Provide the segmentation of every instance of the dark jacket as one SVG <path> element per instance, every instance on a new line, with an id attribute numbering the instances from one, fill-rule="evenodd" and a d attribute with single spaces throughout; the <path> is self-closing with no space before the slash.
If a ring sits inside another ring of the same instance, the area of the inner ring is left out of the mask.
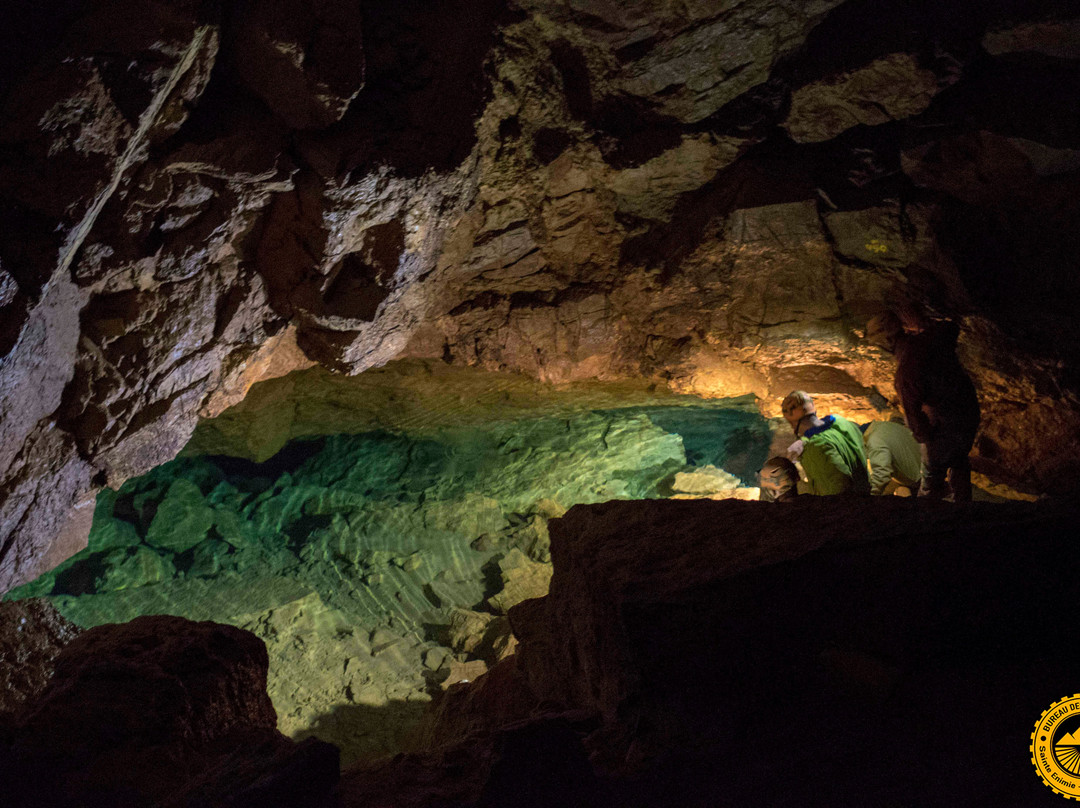
<path id="1" fill-rule="evenodd" d="M 980 420 L 980 411 L 975 389 L 969 377 L 956 356 L 956 346 L 959 330 L 954 323 L 938 324 L 918 334 L 901 334 L 897 339 L 895 352 L 898 364 L 895 383 L 909 427 L 919 443 L 930 443 L 936 434 L 961 432 L 974 434 Z"/>

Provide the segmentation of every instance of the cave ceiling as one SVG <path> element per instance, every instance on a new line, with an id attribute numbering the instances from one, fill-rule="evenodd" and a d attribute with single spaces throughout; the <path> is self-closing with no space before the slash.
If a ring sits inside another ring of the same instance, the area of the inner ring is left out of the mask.
<path id="1" fill-rule="evenodd" d="M 94 495 L 177 455 L 200 421 L 240 401 L 252 383 L 315 364 L 347 376 L 403 360 L 527 376 L 548 386 L 598 381 L 712 398 L 754 395 L 767 416 L 792 387 L 807 388 L 836 410 L 868 417 L 895 401 L 890 358 L 861 339 L 866 318 L 888 304 L 961 321 L 960 355 L 976 381 L 985 416 L 975 452 L 986 473 L 1040 490 L 1073 466 L 1080 418 L 1074 304 L 1080 290 L 1080 21 L 1068 2 L 1000 0 L 970 6 L 918 0 L 566 1 L 235 2 L 185 0 L 18 3 L 2 39 L 0 152 L 0 590 L 33 577 L 84 545 Z"/>

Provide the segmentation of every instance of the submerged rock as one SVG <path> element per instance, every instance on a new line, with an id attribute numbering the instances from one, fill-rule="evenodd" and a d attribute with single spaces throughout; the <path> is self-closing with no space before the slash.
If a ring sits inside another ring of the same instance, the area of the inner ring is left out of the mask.
<path id="1" fill-rule="evenodd" d="M 672 484 L 672 488 L 676 493 L 689 494 L 718 494 L 724 492 L 733 492 L 742 485 L 739 478 L 723 470 L 710 465 L 688 471 L 678 472 Z"/>
<path id="2" fill-rule="evenodd" d="M 157 507 L 157 511 L 146 533 L 146 543 L 175 552 L 182 552 L 190 549 L 206 538 L 207 533 L 214 522 L 214 511 L 206 502 L 197 484 L 182 478 L 176 480 L 169 488 L 164 498 Z"/>
<path id="3" fill-rule="evenodd" d="M 543 596 L 547 593 L 552 574 L 551 566 L 532 561 L 518 549 L 514 548 L 503 558 L 497 562 L 502 582 L 502 590 L 496 594 L 489 597 L 487 601 L 491 608 L 500 614 L 504 614 L 513 606 L 525 600 Z"/>
<path id="4" fill-rule="evenodd" d="M 270 655 L 269 692 L 278 713 L 277 729 L 295 739 L 314 735 L 339 745 L 346 764 L 409 748 L 410 734 L 431 694 L 461 679 L 472 679 L 513 652 L 516 644 L 503 613 L 522 600 L 546 595 L 551 575 L 548 523 L 575 503 L 658 494 L 675 471 L 686 468 L 687 455 L 749 466 L 764 455 L 768 429 L 761 418 L 745 411 L 670 407 L 582 411 L 574 417 L 516 418 L 510 421 L 425 431 L 418 435 L 372 432 L 296 441 L 262 463 L 218 456 L 181 458 L 100 497 L 88 549 L 14 595 L 46 594 L 79 625 L 92 626 L 161 612 L 245 627 L 266 642 Z"/>

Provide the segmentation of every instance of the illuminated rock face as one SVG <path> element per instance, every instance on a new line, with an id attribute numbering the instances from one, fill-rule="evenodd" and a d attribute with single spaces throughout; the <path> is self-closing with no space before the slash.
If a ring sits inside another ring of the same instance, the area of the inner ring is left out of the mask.
<path id="1" fill-rule="evenodd" d="M 546 382 L 635 381 L 712 398 L 754 394 L 766 415 L 795 386 L 819 395 L 826 409 L 868 417 L 893 400 L 891 358 L 861 341 L 861 325 L 881 305 L 902 303 L 963 321 L 961 352 L 983 399 L 984 425 L 976 447 L 984 471 L 1038 489 L 1074 468 L 1078 416 L 1075 345 L 1054 336 L 1074 331 L 1080 224 L 1077 124 L 1068 114 L 1080 89 L 1074 18 L 1067 3 L 1004 4 L 973 10 L 940 3 L 782 2 L 592 2 L 302 3 L 292 0 L 224 6 L 170 0 L 84 4 L 71 0 L 45 19 L 39 9 L 4 31 L 0 160 L 0 513 L 0 590 L 31 579 L 84 543 L 93 495 L 176 456 L 202 415 L 218 414 L 257 381 L 315 363 L 354 374 L 405 357 L 524 374 Z M 142 575 L 155 575 L 149 556 L 126 561 Z"/>

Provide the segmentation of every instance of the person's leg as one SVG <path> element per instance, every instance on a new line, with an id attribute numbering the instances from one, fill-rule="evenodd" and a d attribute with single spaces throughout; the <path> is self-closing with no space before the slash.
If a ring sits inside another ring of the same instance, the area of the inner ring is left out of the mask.
<path id="1" fill-rule="evenodd" d="M 941 457 L 941 445 L 935 440 L 921 446 L 923 463 L 922 467 L 922 478 L 918 496 L 933 499 L 943 499 L 949 492 L 947 477 L 949 466 L 947 460 Z"/>
<path id="2" fill-rule="evenodd" d="M 950 423 L 938 425 L 932 438 L 926 446 L 924 477 L 920 495 L 941 499 L 948 494 L 951 486 L 954 502 L 970 502 L 972 497 L 970 476 L 971 470 L 968 456 L 974 439 L 974 425 Z"/>
<path id="3" fill-rule="evenodd" d="M 965 453 L 962 457 L 956 459 L 951 467 L 949 475 L 949 483 L 953 492 L 954 502 L 972 502 L 971 470 L 969 456 Z"/>

